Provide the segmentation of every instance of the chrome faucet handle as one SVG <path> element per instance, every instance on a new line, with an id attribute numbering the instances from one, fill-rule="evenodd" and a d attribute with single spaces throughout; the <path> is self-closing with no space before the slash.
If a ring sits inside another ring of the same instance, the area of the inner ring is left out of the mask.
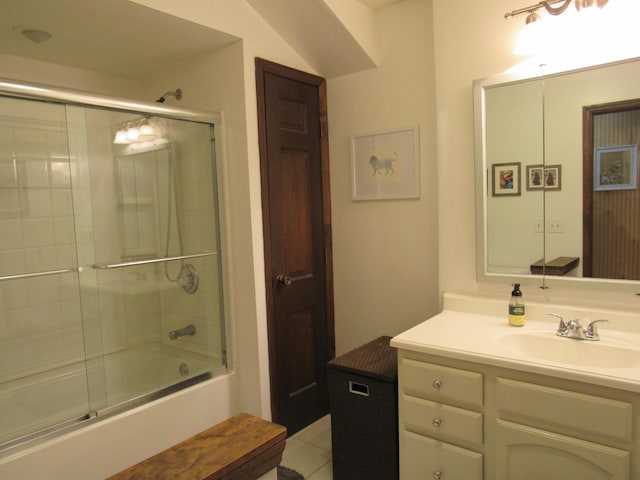
<path id="1" fill-rule="evenodd" d="M 564 320 L 562 316 L 556 313 L 550 313 L 547 315 L 552 316 L 557 318 L 560 320 L 559 325 L 557 331 L 558 334 L 562 334 L 566 333 L 569 329 L 568 325 L 567 324 Z"/>
<path id="2" fill-rule="evenodd" d="M 596 323 L 601 322 L 610 322 L 609 320 L 603 319 L 599 319 L 589 323 L 586 329 L 587 333 L 588 336 L 592 339 L 599 339 L 599 334 L 598 332 Z"/>

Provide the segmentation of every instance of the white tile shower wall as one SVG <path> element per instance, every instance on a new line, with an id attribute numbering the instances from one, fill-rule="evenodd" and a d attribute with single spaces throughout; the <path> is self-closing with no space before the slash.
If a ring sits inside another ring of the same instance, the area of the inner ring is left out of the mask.
<path id="1" fill-rule="evenodd" d="M 172 125 L 173 153 L 176 167 L 183 243 L 185 253 L 197 253 L 205 251 L 218 251 L 214 194 L 216 187 L 213 182 L 213 162 L 209 129 L 198 125 Z M 210 274 L 217 271 L 216 264 L 217 256 L 188 260 L 201 272 L 199 290 L 190 296 L 179 288 L 163 290 L 163 332 L 193 323 L 198 331 L 195 336 L 181 339 L 181 344 L 190 350 L 209 355 L 212 350 L 219 351 L 222 343 L 220 324 L 224 321 L 221 317 L 219 306 L 222 300 L 218 295 L 219 289 L 216 275 Z M 176 266 L 172 266 L 172 272 L 176 273 Z M 173 342 L 165 337 L 164 342 Z"/>
<path id="2" fill-rule="evenodd" d="M 70 183 L 70 166 L 66 135 L 64 129 L 64 110 L 58 105 L 28 105 L 28 111 L 0 118 L 0 160 L 9 172 L 0 183 L 0 191 L 13 190 L 13 197 L 4 195 L 0 198 L 19 198 L 15 206 L 0 204 L 0 276 L 12 275 L 75 267 L 76 263 Z M 74 274 L 58 275 L 0 282 L 0 382 L 82 359 L 83 351 L 78 282 Z M 23 112 L 13 100 L 3 99 L 2 110 L 14 112 Z M 32 120 L 39 117 L 45 120 Z"/>

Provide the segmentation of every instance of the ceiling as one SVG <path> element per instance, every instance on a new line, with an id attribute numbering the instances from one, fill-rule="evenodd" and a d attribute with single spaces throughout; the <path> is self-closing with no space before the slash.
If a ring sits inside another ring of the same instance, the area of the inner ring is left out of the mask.
<path id="1" fill-rule="evenodd" d="M 328 4 L 327 0 L 246 0 L 299 55 L 304 58 L 315 71 L 325 77 L 331 78 L 361 71 L 375 67 L 375 62 L 370 51 L 364 47 L 345 23 Z M 357 17 L 358 22 L 367 22 L 366 18 Z M 368 9 L 361 7 L 360 12 Z"/>
<path id="2" fill-rule="evenodd" d="M 369 7 L 375 9 L 381 8 L 392 4 L 400 2 L 402 0 L 359 0 L 360 2 Z"/>
<path id="3" fill-rule="evenodd" d="M 127 0 L 0 0 L 0 53 L 23 57 L 132 78 L 142 78 L 146 73 L 188 58 L 199 56 L 233 42 L 238 38 Z M 256 8 L 302 56 L 323 75 L 330 77 L 374 67 L 372 60 L 337 17 L 330 15 L 323 0 L 310 0 L 303 5 L 299 0 L 246 0 Z M 35 43 L 20 34 L 25 28 L 45 30 L 53 36 L 47 41 Z M 358 0 L 371 9 L 378 9 L 402 0 Z"/>
<path id="4" fill-rule="evenodd" d="M 102 72 L 138 78 L 147 72 L 181 59 L 197 56 L 235 41 L 237 38 L 203 26 L 124 0 L 1 0 L 0 31 L 0 53 L 9 54 Z M 21 32 L 24 27 L 44 29 L 52 35 L 51 39 L 41 43 L 35 43 L 22 36 Z"/>

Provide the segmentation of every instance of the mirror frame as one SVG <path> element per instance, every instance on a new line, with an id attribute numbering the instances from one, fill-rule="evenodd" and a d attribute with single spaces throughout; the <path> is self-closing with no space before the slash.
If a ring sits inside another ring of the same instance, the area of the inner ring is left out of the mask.
<path id="1" fill-rule="evenodd" d="M 618 292 L 640 292 L 640 281 L 632 280 L 620 280 L 585 277 L 571 277 L 529 274 L 488 273 L 487 256 L 487 207 L 489 187 L 489 178 L 486 160 L 486 121 L 485 117 L 486 97 L 486 90 L 501 85 L 514 84 L 539 79 L 544 79 L 556 76 L 603 68 L 610 66 L 640 61 L 640 56 L 627 59 L 579 68 L 541 72 L 538 76 L 530 73 L 508 73 L 473 81 L 474 135 L 475 190 L 476 252 L 476 280 L 480 283 L 512 283 L 516 282 L 526 285 L 532 285 L 544 288 L 565 287 L 595 290 L 614 290 Z"/>

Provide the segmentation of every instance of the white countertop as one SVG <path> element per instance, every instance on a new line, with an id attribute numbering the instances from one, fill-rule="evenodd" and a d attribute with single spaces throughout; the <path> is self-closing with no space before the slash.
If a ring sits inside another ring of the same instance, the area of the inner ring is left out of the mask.
<path id="1" fill-rule="evenodd" d="M 558 321 L 552 318 L 527 319 L 524 327 L 512 327 L 508 325 L 506 307 L 504 315 L 500 315 L 453 310 L 447 310 L 447 302 L 445 298 L 445 311 L 391 339 L 391 346 L 401 349 L 551 376 L 590 383 L 640 393 L 640 334 L 626 330 L 615 330 L 615 322 L 599 325 L 601 341 L 595 342 L 558 337 L 555 333 Z M 534 338 L 533 348 L 522 349 L 504 339 L 524 334 Z M 620 362 L 607 353 L 608 349 L 625 352 L 625 360 Z M 558 353 L 571 359 L 570 364 L 556 359 Z M 581 365 L 582 356 L 592 360 Z M 479 307 L 475 311 L 490 311 L 491 309 Z M 589 322 L 583 320 L 584 327 Z"/>

